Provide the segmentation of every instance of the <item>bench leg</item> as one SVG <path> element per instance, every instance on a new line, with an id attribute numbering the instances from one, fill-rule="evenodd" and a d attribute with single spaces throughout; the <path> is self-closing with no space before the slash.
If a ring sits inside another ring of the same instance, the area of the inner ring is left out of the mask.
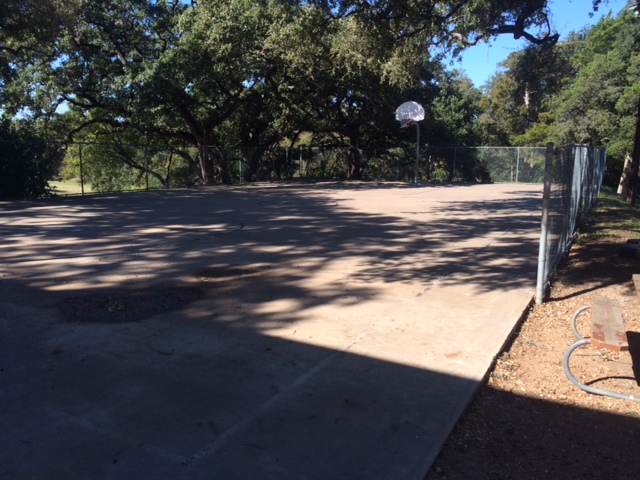
<path id="1" fill-rule="evenodd" d="M 623 399 L 636 401 L 640 401 L 640 397 L 633 397 L 635 396 L 589 386 L 582 383 L 577 380 L 572 373 L 569 366 L 569 359 L 572 353 L 578 348 L 591 343 L 590 340 L 583 338 L 571 345 L 565 353 L 563 360 L 563 365 L 565 373 L 569 380 L 577 387 L 589 393 Z"/>

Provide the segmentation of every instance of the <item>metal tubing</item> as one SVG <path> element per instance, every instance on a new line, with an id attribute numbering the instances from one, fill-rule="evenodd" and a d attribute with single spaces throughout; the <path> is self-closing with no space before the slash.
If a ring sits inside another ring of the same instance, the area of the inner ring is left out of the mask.
<path id="1" fill-rule="evenodd" d="M 590 340 L 582 339 L 570 346 L 566 352 L 563 359 L 563 367 L 566 375 L 573 384 L 579 388 L 589 393 L 623 399 L 636 401 L 640 401 L 640 397 L 633 397 L 635 396 L 589 386 L 578 381 L 570 371 L 569 362 L 570 355 L 578 348 L 591 343 Z"/>
<path id="2" fill-rule="evenodd" d="M 591 308 L 592 307 L 586 306 L 582 307 L 580 307 L 574 314 L 572 317 L 571 321 L 571 325 L 574 335 L 580 340 L 585 340 L 583 336 L 579 333 L 576 327 L 576 321 L 578 316 L 583 312 Z"/>

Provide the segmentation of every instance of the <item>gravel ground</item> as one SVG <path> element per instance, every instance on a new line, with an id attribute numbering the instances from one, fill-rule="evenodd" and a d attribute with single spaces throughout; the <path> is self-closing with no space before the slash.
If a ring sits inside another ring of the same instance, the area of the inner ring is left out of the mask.
<path id="1" fill-rule="evenodd" d="M 640 397 L 640 295 L 632 283 L 632 275 L 640 272 L 640 258 L 620 254 L 620 246 L 640 235 L 640 207 L 627 207 L 616 195 L 610 194 L 600 199 L 556 276 L 545 304 L 532 307 L 511 343 L 497 360 L 494 369 L 448 440 L 425 480 L 484 479 L 640 479 L 640 402 L 590 394 L 572 385 L 565 375 L 562 362 L 565 351 L 576 340 L 570 326 L 570 318 L 579 307 L 590 305 L 592 297 L 603 296 L 620 301 L 631 352 L 618 352 L 587 346 L 576 350 L 571 357 L 571 371 L 583 383 Z M 590 326 L 589 312 L 579 315 L 578 329 L 585 336 L 589 336 Z"/>

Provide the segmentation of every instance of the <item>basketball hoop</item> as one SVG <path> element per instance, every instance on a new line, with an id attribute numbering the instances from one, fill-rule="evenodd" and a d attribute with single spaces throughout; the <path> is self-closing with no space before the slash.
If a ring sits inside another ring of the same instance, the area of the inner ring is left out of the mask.
<path id="1" fill-rule="evenodd" d="M 400 128 L 405 128 L 412 125 L 416 125 L 416 156 L 414 168 L 414 183 L 418 183 L 419 169 L 420 145 L 420 133 L 419 122 L 425 119 L 425 112 L 423 107 L 415 101 L 409 101 L 402 104 L 396 109 L 395 116 L 396 120 L 400 122 Z"/>
<path id="2" fill-rule="evenodd" d="M 400 122 L 400 129 L 405 128 L 414 124 L 414 120 L 409 118 L 404 118 L 399 120 Z"/>

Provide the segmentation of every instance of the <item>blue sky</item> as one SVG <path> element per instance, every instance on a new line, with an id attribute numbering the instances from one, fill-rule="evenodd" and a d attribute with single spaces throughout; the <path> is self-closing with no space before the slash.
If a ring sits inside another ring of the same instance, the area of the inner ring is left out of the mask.
<path id="1" fill-rule="evenodd" d="M 515 40 L 512 35 L 501 35 L 489 44 L 482 44 L 471 47 L 462 55 L 462 62 L 455 61 L 450 67 L 464 70 L 466 75 L 473 80 L 475 86 L 480 87 L 496 72 L 499 63 L 506 59 L 511 52 L 525 48 L 527 42 L 523 39 Z M 626 5 L 626 0 L 605 0 L 591 19 L 588 14 L 592 11 L 592 0 L 549 0 L 549 5 L 552 15 L 551 21 L 554 28 L 560 34 L 562 39 L 572 31 L 576 31 L 587 25 L 592 25 L 598 22 L 602 16 L 606 16 L 610 10 L 615 17 Z"/>

